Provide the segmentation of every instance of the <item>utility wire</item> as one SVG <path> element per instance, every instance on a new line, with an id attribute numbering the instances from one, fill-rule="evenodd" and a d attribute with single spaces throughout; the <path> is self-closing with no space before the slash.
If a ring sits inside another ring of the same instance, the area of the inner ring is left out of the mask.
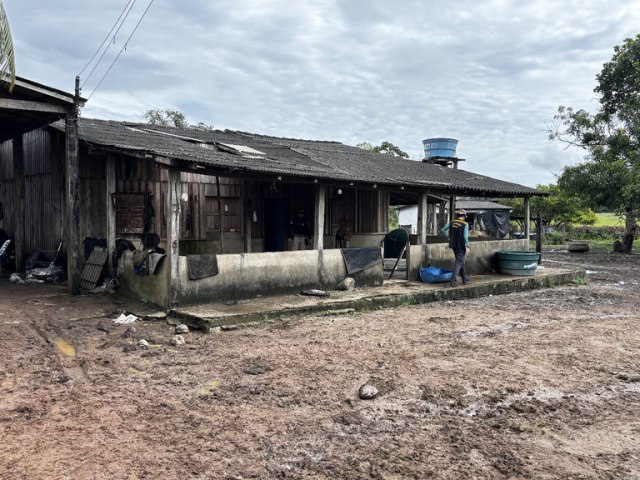
<path id="1" fill-rule="evenodd" d="M 134 5 L 136 0 L 128 0 L 128 2 L 125 6 L 120 15 L 109 32 L 106 36 L 102 43 L 98 48 L 91 58 L 83 68 L 78 74 L 80 77 L 82 74 L 92 62 L 98 54 L 105 44 L 118 24 L 120 23 L 120 27 L 118 27 L 118 31 L 114 34 L 114 40 L 120 28 L 126 19 L 126 15 L 123 20 L 122 17 L 128 9 L 127 16 L 133 6 L 132 1 Z M 104 51 L 102 55 L 96 65 L 99 64 L 104 55 Z M 108 49 L 108 46 L 105 50 L 105 53 Z M 95 65 L 92 71 L 95 70 Z M 122 19 L 122 23 L 119 22 Z M 130 4 L 132 6 L 129 8 Z"/>
<path id="2" fill-rule="evenodd" d="M 113 36 L 113 40 L 109 44 L 104 50 L 102 54 L 94 66 L 89 74 L 84 80 L 81 86 L 85 84 L 94 72 L 111 46 L 111 44 L 115 44 L 115 39 L 121 28 L 136 2 L 136 0 L 132 0 L 131 6 L 122 20 L 122 21 Z"/>
<path id="3" fill-rule="evenodd" d="M 153 3 L 154 0 L 150 0 L 149 4 L 143 13 L 135 27 L 119 52 L 92 92 L 87 99 L 87 101 L 89 100 L 100 86 L 122 53 L 126 48 L 129 42 L 134 34 Z"/>

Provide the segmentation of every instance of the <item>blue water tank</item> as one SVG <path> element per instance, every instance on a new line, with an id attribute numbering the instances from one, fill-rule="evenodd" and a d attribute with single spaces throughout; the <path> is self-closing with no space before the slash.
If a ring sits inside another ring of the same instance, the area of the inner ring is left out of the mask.
<path id="1" fill-rule="evenodd" d="M 447 157 L 456 158 L 456 148 L 458 143 L 458 139 L 448 138 L 430 138 L 422 140 L 425 154 L 425 158 L 440 157 Z"/>

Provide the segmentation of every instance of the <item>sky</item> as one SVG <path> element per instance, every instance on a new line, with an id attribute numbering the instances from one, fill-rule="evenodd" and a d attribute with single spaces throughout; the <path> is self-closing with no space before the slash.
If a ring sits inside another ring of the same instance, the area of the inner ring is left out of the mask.
<path id="1" fill-rule="evenodd" d="M 596 75 L 613 54 L 613 47 L 640 33 L 640 11 L 635 2 L 615 0 L 528 0 L 181 0 L 3 0 L 13 35 L 18 76 L 72 93 L 76 76 L 81 72 L 82 96 L 90 98 L 82 112 L 83 117 L 144 122 L 144 113 L 151 109 L 182 110 L 190 123 L 202 122 L 220 128 L 284 137 L 338 141 L 347 144 L 392 142 L 416 160 L 423 158 L 422 139 L 438 137 L 458 138 L 457 156 L 465 159 L 459 168 L 528 186 L 554 182 L 564 166 L 583 162 L 584 152 L 548 140 L 547 130 L 560 104 L 594 112 L 598 104 L 594 89 Z M 131 10 L 117 33 L 109 33 L 128 6 Z M 120 51 L 120 56 L 99 86 L 100 81 Z M 106 38 L 108 49 L 98 50 Z M 103 51 L 107 52 L 89 75 Z M 84 69 L 97 51 L 101 53 Z"/>

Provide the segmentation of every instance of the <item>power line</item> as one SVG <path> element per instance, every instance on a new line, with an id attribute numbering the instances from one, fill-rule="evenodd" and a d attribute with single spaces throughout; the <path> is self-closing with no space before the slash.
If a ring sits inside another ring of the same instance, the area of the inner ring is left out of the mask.
<path id="1" fill-rule="evenodd" d="M 128 0 L 128 2 L 125 6 L 120 15 L 103 41 L 94 54 L 91 58 L 79 73 L 78 76 L 81 76 L 85 70 L 92 62 L 98 54 L 105 44 L 118 24 L 121 23 L 117 30 L 112 39 L 115 41 L 115 37 L 126 19 L 136 1 L 137 0 Z M 107 47 L 98 61 L 89 75 L 89 78 L 93 72 L 102 59 L 109 47 L 108 45 Z M 125 13 L 128 9 L 127 15 L 122 18 Z M 122 19 L 122 22 L 119 21 Z"/>
<path id="2" fill-rule="evenodd" d="M 150 0 L 149 4 L 145 10 L 131 33 L 121 49 L 111 64 L 89 96 L 88 95 L 87 101 L 89 100 L 100 86 L 124 50 L 126 50 L 128 43 L 131 39 L 152 5 L 154 0 Z"/>

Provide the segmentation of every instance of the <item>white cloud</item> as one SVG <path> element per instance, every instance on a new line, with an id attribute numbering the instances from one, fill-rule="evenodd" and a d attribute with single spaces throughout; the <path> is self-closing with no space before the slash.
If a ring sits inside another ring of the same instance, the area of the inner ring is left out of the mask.
<path id="1" fill-rule="evenodd" d="M 203 121 L 216 126 L 282 136 L 336 140 L 351 144 L 389 140 L 416 158 L 422 157 L 422 138 L 442 136 L 460 139 L 458 154 L 466 159 L 464 169 L 528 185 L 551 182 L 565 164 L 576 161 L 576 154 L 549 145 L 545 129 L 560 104 L 592 109 L 596 74 L 613 53 L 613 46 L 636 34 L 640 13 L 630 4 L 612 6 L 601 0 L 553 2 L 549 0 L 430 1 L 336 0 L 233 0 L 176 2 L 156 0 L 120 59 L 84 110 L 84 115 L 138 121 L 149 108 L 175 108 L 183 110 L 192 121 Z M 122 10 L 125 2 L 5 0 L 17 50 L 18 75 L 65 90 L 72 91 L 74 78 L 94 52 Z M 95 75 L 86 84 L 83 93 L 89 95 L 146 7 L 147 2 L 138 2 Z"/>

